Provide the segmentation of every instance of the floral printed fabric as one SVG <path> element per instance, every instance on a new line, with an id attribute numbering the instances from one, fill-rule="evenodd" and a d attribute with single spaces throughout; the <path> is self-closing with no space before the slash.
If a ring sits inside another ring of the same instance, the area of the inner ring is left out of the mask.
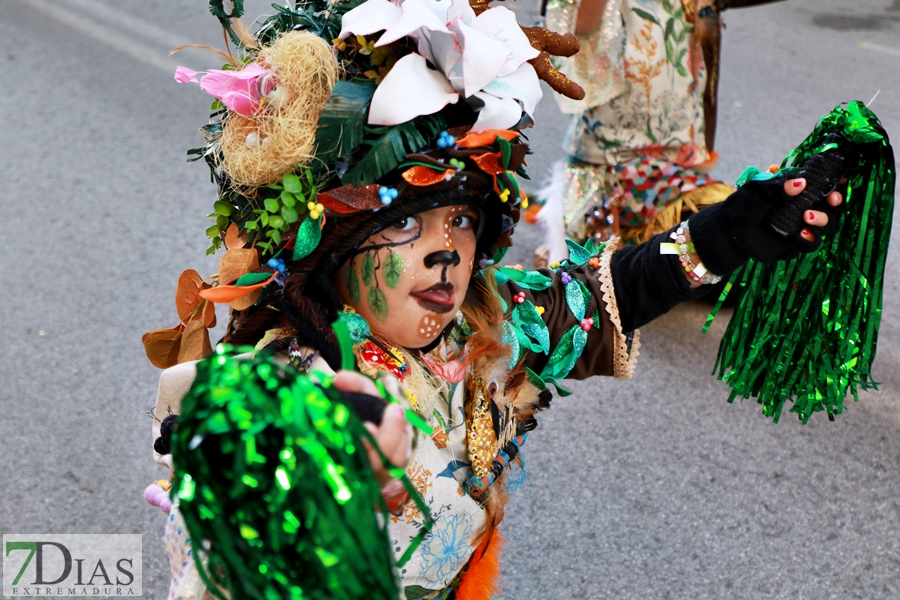
<path id="1" fill-rule="evenodd" d="M 485 514 L 481 505 L 465 492 L 463 484 L 472 474 L 468 459 L 464 405 L 466 387 L 464 383 L 454 384 L 435 379 L 434 383 L 440 386 L 436 393 L 423 393 L 414 389 L 417 400 L 416 410 L 436 429 L 434 435 L 419 440 L 407 466 L 407 475 L 426 504 L 434 520 L 432 528 L 413 557 L 400 571 L 404 587 L 414 597 L 427 597 L 451 584 L 474 552 L 485 526 Z M 389 531 L 396 555 L 400 557 L 423 526 L 423 516 L 414 504 L 408 504 L 401 515 L 391 517 Z M 458 314 L 458 324 L 428 356 L 436 362 L 454 361 L 461 354 L 467 328 Z"/>
<path id="2" fill-rule="evenodd" d="M 691 44 L 693 28 L 686 20 L 682 3 L 678 0 L 622 0 L 619 13 L 626 30 L 623 63 L 627 90 L 607 103 L 589 108 L 572 121 L 564 146 L 566 151 L 580 161 L 606 165 L 618 164 L 636 157 L 649 155 L 671 160 L 688 168 L 709 160 L 704 138 L 703 95 L 706 83 L 706 70 L 699 47 Z"/>

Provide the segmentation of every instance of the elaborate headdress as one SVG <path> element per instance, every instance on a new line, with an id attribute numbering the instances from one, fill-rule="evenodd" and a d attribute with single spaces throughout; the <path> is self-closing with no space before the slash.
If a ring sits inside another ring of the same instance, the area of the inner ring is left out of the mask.
<path id="1" fill-rule="evenodd" d="M 533 125 L 532 113 L 541 96 L 540 79 L 569 97 L 583 96 L 583 90 L 551 66 L 549 57 L 574 55 L 579 45 L 572 34 L 561 36 L 537 27 L 520 27 L 511 11 L 480 0 L 348 0 L 307 0 L 294 8 L 280 7 L 252 36 L 239 21 L 243 4 L 235 1 L 229 13 L 221 0 L 210 0 L 211 9 L 237 48 L 224 69 L 200 73 L 179 66 L 176 81 L 195 82 L 216 98 L 209 124 L 202 128 L 207 144 L 188 153 L 206 161 L 220 190 L 207 234 L 211 240 L 210 253 L 225 245 L 217 277 L 202 281 L 197 271 L 184 271 L 176 297 L 181 322 L 176 328 L 152 331 L 143 338 L 151 362 L 161 367 L 205 356 L 211 351 L 207 329 L 216 319 L 211 303 L 227 303 L 238 312 L 225 338 L 244 344 L 285 318 L 303 341 L 320 349 L 328 362 L 337 363 L 336 347 L 326 324 L 336 318 L 341 303 L 329 278 L 367 236 L 407 215 L 444 204 L 476 204 L 485 215 L 477 259 L 486 265 L 510 245 L 509 236 L 528 200 L 518 185 L 529 149 L 519 130 Z"/>

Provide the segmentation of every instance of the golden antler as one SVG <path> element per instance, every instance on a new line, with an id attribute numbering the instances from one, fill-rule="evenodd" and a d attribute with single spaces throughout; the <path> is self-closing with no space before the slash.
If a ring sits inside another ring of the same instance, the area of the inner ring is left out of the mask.
<path id="1" fill-rule="evenodd" d="M 552 66 L 550 56 L 571 57 L 579 51 L 579 43 L 573 34 L 569 33 L 562 35 L 547 30 L 541 27 L 522 27 L 532 46 L 540 52 L 539 56 L 529 61 L 535 69 L 539 78 L 545 81 L 557 92 L 574 100 L 582 100 L 585 95 L 583 88 Z"/>
<path id="2" fill-rule="evenodd" d="M 539 78 L 546 82 L 557 92 L 571 99 L 580 100 L 584 98 L 585 93 L 582 87 L 568 78 L 554 67 L 550 61 L 550 56 L 571 57 L 579 51 L 579 43 L 573 34 L 569 33 L 562 35 L 547 30 L 541 27 L 520 27 L 528 38 L 531 45 L 540 52 L 538 56 L 528 62 L 533 66 Z M 468 0 L 476 16 L 488 10 L 491 0 Z"/>

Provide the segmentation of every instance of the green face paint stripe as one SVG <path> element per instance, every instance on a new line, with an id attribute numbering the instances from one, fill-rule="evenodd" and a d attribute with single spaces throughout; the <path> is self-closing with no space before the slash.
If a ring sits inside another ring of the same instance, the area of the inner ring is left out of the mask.
<path id="1" fill-rule="evenodd" d="M 387 300 L 383 292 L 378 287 L 373 287 L 368 291 L 367 300 L 369 308 L 373 315 L 382 322 L 386 322 L 388 314 L 388 305 Z"/>
<path id="2" fill-rule="evenodd" d="M 385 262 L 382 266 L 382 271 L 385 283 L 388 287 L 392 289 L 396 288 L 405 269 L 405 265 L 399 252 L 392 250 L 389 254 Z"/>
<path id="3" fill-rule="evenodd" d="M 364 254 L 362 262 L 362 272 L 361 272 L 363 284 L 368 287 L 372 286 L 374 278 L 374 261 L 371 251 Z"/>
<path id="4" fill-rule="evenodd" d="M 346 281 L 347 289 L 351 302 L 356 305 L 360 300 L 360 286 L 358 277 L 356 273 L 356 266 L 351 262 L 346 271 Z"/>

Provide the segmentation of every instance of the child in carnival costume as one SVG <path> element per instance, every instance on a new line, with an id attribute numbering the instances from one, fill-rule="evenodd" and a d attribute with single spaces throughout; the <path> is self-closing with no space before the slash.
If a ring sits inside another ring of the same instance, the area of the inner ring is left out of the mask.
<path id="1" fill-rule="evenodd" d="M 639 348 L 638 328 L 681 302 L 694 299 L 752 257 L 781 261 L 816 247 L 822 230 L 834 224 L 841 193 L 822 194 L 815 209 L 798 216 L 794 234 L 773 233 L 769 221 L 773 209 L 803 192 L 807 180 L 780 175 L 742 187 L 725 202 L 640 245 L 621 246 L 618 239 L 569 245 L 570 255 L 556 268 L 531 272 L 499 265 L 526 201 L 515 177 L 523 175 L 528 146 L 523 134 L 541 94 L 539 78 L 573 98 L 584 92 L 549 65 L 549 55 L 577 53 L 575 38 L 519 26 L 509 10 L 479 1 L 379 0 L 304 3 L 281 9 L 252 36 L 215 0 L 210 4 L 241 53 L 227 70 L 199 74 L 179 66 L 176 80 L 196 83 L 219 100 L 205 133 L 208 145 L 190 152 L 206 160 L 219 187 L 211 252 L 225 245 L 217 276 L 206 280 L 190 269 L 180 277 L 177 295 L 180 325 L 144 335 L 148 358 L 162 369 L 154 432 L 156 461 L 172 467 L 167 438 L 200 360 L 211 353 L 208 329 L 215 323 L 215 302 L 232 308 L 224 342 L 272 352 L 301 373 L 339 371 L 342 353 L 331 324 L 340 319 L 350 327 L 356 370 L 371 377 L 393 376 L 412 410 L 427 423 L 429 435 L 416 434 L 415 450 L 409 454 L 409 430 L 402 411 L 387 411 L 380 425 L 366 425 L 389 460 L 402 466 L 423 503 L 410 502 L 410 496 L 373 458 L 373 466 L 391 515 L 388 530 L 392 549 L 402 556 L 430 518 L 434 524 L 399 573 L 406 598 L 488 599 L 495 590 L 507 482 L 529 433 L 537 427 L 536 413 L 550 406 L 552 384 L 564 396 L 563 380 L 595 376 L 632 377 Z M 170 512 L 166 538 L 172 569 L 171 598 L 199 598 L 209 594 L 197 572 L 190 537 L 162 482 L 147 489 L 146 498 Z M 368 382 L 343 373 L 334 385 L 348 392 L 369 390 Z M 674 241 L 686 250 L 682 255 L 665 252 Z"/>
<path id="2" fill-rule="evenodd" d="M 563 146 L 569 161 L 555 165 L 539 196 L 545 206 L 538 218 L 546 233 L 546 245 L 535 254 L 539 265 L 566 258 L 565 237 L 582 242 L 590 237 L 598 243 L 615 235 L 629 243 L 640 243 L 680 222 L 684 216 L 725 199 L 735 188 L 708 175 L 716 161 L 714 145 L 716 123 L 721 16 L 723 9 L 758 4 L 773 0 L 548 0 L 545 5 L 547 27 L 555 31 L 575 33 L 582 50 L 574 57 L 554 59 L 554 64 L 586 89 L 586 96 L 580 100 L 558 97 L 560 110 L 573 115 Z"/>

